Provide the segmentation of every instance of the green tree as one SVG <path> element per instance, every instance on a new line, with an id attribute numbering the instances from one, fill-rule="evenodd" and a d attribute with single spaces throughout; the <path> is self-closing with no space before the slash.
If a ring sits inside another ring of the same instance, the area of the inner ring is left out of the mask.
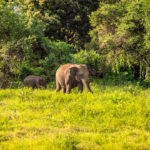
<path id="1" fill-rule="evenodd" d="M 150 43 L 149 39 L 150 32 L 149 28 L 150 16 L 150 5 L 148 0 L 129 1 L 125 0 L 122 0 L 114 4 L 101 3 L 99 9 L 93 13 L 90 17 L 92 27 L 93 25 L 93 30 L 91 30 L 90 34 L 92 38 L 92 43 L 97 49 L 101 54 L 106 55 L 107 60 L 112 67 L 114 71 L 119 71 L 122 67 L 127 68 L 125 67 L 131 68 L 135 77 L 139 77 L 144 80 L 145 76 L 146 70 L 150 64 L 150 54 L 149 43 Z"/>
<path id="2" fill-rule="evenodd" d="M 44 36 L 44 31 L 45 27 L 44 23 L 40 20 L 40 17 L 37 11 L 34 11 L 30 9 L 25 9 L 27 5 L 16 5 L 19 3 L 2 1 L 0 3 L 0 35 L 1 33 L 0 40 L 0 87 L 5 87 L 9 85 L 11 79 L 15 79 L 19 80 L 23 73 L 21 69 L 25 66 L 37 66 L 38 64 L 38 60 L 46 53 L 42 47 L 42 39 Z"/>
<path id="3" fill-rule="evenodd" d="M 9 2 L 1 1 L 0 4 L 0 20 L 1 18 L 0 27 L 0 35 L 1 33 L 0 42 L 0 87 L 5 87 L 9 85 L 11 80 L 22 80 L 26 76 L 30 74 L 40 75 L 44 75 L 45 77 L 49 79 L 54 76 L 54 72 L 59 65 L 63 63 L 67 62 L 71 60 L 70 54 L 74 53 L 77 48 L 72 45 L 67 44 L 64 42 L 57 41 L 57 42 L 52 41 L 45 36 L 45 31 L 48 24 L 44 22 L 40 13 L 34 6 L 30 1 L 21 1 L 17 0 L 13 2 Z"/>
<path id="4" fill-rule="evenodd" d="M 40 13 L 42 17 L 43 21 L 47 23 L 47 27 L 45 31 L 45 35 L 54 40 L 62 40 L 68 43 L 73 43 L 82 46 L 86 43 L 84 42 L 89 42 L 90 39 L 88 34 L 90 27 L 88 15 L 99 6 L 98 5 L 99 0 L 83 0 L 85 1 L 77 0 L 53 0 L 49 1 L 43 0 L 38 0 L 36 1 L 32 1 L 32 3 L 37 10 L 39 10 Z"/>

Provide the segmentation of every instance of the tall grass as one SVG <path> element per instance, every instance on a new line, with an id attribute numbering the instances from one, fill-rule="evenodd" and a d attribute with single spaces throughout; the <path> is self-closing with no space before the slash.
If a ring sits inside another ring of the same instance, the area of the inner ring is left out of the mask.
<path id="1" fill-rule="evenodd" d="M 129 149 L 138 150 L 136 149 L 146 150 L 150 149 L 150 89 L 145 89 L 136 84 L 129 83 L 121 85 L 104 84 L 98 80 L 92 83 L 92 88 L 95 94 L 90 94 L 85 91 L 81 94 L 78 94 L 76 88 L 71 94 L 55 93 L 54 89 L 39 90 L 39 89 L 34 90 L 26 88 L 0 90 L 0 149 L 13 150 L 13 149 L 34 150 L 48 149 L 65 150 L 98 150 L 100 149 L 105 150 L 112 149 L 116 150 Z"/>

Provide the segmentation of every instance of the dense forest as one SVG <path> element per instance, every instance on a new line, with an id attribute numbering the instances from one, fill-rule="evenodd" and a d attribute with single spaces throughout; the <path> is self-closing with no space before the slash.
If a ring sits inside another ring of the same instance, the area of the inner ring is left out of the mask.
<path id="1" fill-rule="evenodd" d="M 22 81 L 24 77 L 31 74 L 43 76 L 49 81 L 53 79 L 57 68 L 62 64 L 69 63 L 84 63 L 88 65 L 91 75 L 97 77 L 104 77 L 108 75 L 124 74 L 130 78 L 142 81 L 150 81 L 150 4 L 149 0 L 70 0 L 23 0 L 1 0 L 0 3 L 0 87 L 3 88 L 17 84 Z"/>

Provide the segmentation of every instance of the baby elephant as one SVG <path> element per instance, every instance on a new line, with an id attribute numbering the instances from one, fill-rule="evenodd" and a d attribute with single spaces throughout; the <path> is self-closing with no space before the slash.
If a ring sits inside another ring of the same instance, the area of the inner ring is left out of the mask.
<path id="1" fill-rule="evenodd" d="M 45 87 L 46 89 L 46 81 L 43 77 L 32 75 L 30 75 L 26 77 L 23 81 L 24 85 L 28 87 L 37 88 Z"/>

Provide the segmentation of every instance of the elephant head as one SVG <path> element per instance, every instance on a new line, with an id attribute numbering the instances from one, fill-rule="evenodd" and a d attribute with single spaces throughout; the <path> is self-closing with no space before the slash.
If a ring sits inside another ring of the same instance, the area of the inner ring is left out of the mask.
<path id="1" fill-rule="evenodd" d="M 93 93 L 90 87 L 89 82 L 89 72 L 87 66 L 85 64 L 81 64 L 77 65 L 78 64 L 72 64 L 74 65 L 70 66 L 69 71 L 70 69 L 70 73 L 74 75 L 76 80 L 80 82 L 81 80 L 83 84 L 87 90 L 88 91 L 92 93 Z"/>
<path id="2" fill-rule="evenodd" d="M 75 78 L 78 70 L 78 68 L 77 67 L 70 67 L 67 71 L 67 72 L 69 76 L 74 76 Z"/>
<path id="3" fill-rule="evenodd" d="M 68 68 L 65 72 L 65 78 L 67 82 L 72 83 L 76 83 L 76 80 L 78 83 L 78 79 L 77 81 L 76 76 L 78 69 L 77 67 L 72 67 Z"/>
<path id="4" fill-rule="evenodd" d="M 45 88 L 46 88 L 46 81 L 43 77 L 39 77 L 38 81 L 39 85 Z"/>

